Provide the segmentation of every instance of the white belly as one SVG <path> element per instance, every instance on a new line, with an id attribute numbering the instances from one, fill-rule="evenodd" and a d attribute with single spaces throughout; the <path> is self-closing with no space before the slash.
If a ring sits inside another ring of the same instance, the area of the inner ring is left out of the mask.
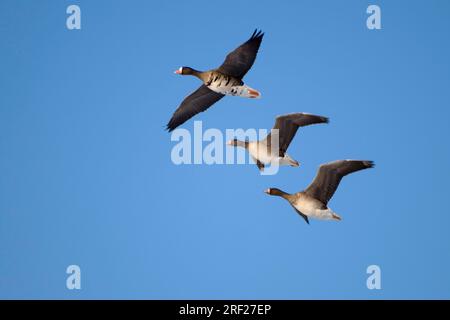
<path id="1" fill-rule="evenodd" d="M 264 164 L 268 164 L 272 162 L 275 158 L 267 152 L 267 148 L 264 144 L 258 148 L 258 144 L 257 143 L 253 143 L 251 142 L 248 147 L 248 151 L 252 156 L 253 158 L 257 159 Z"/>
<path id="2" fill-rule="evenodd" d="M 248 93 L 248 89 L 244 86 L 230 86 L 232 85 L 218 87 L 210 84 L 209 89 L 210 89 L 218 93 L 225 94 L 223 95 L 238 96 L 243 96 L 245 97 Z"/>
<path id="3" fill-rule="evenodd" d="M 333 211 L 330 209 L 318 209 L 314 203 L 312 202 L 302 201 L 298 201 L 292 205 L 294 206 L 294 207 L 305 215 L 309 217 L 321 220 L 329 220 L 333 219 Z"/>
<path id="4" fill-rule="evenodd" d="M 247 151 L 251 154 L 253 158 L 258 159 L 262 163 L 266 165 L 270 165 L 269 164 L 277 166 L 292 165 L 296 162 L 292 160 L 286 153 L 284 158 L 277 156 L 273 156 L 278 152 L 272 149 L 270 153 L 265 144 L 260 144 L 258 149 L 258 143 L 250 143 Z M 298 167 L 298 162 L 297 165 Z"/>
<path id="5" fill-rule="evenodd" d="M 230 85 L 221 85 L 219 86 L 214 83 L 212 83 L 208 88 L 218 93 L 231 96 L 238 96 L 246 98 L 259 98 L 259 93 L 255 94 L 257 91 L 245 85 L 236 86 Z"/>

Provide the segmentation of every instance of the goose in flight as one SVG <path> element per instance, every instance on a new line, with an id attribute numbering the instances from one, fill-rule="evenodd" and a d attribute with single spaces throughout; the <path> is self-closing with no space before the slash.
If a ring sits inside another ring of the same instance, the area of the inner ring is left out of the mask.
<path id="1" fill-rule="evenodd" d="M 304 113 L 294 113 L 283 115 L 277 117 L 273 128 L 269 134 L 263 139 L 259 141 L 242 141 L 235 139 L 228 141 L 227 145 L 238 147 L 242 147 L 246 149 L 258 167 L 260 171 L 263 171 L 265 166 L 269 164 L 276 165 L 289 165 L 294 167 L 298 167 L 299 163 L 290 157 L 286 152 L 298 129 L 298 128 L 314 124 L 324 123 L 328 123 L 329 119 L 325 117 Z"/>
<path id="2" fill-rule="evenodd" d="M 342 178 L 347 175 L 354 172 L 374 167 L 374 162 L 362 160 L 340 160 L 321 165 L 315 178 L 311 184 L 303 191 L 293 194 L 289 194 L 277 188 L 270 188 L 265 191 L 268 195 L 279 196 L 287 200 L 298 214 L 309 224 L 309 218 L 314 218 L 322 220 L 335 220 L 340 221 L 341 217 L 331 210 L 327 205 L 335 192 Z"/>
<path id="3" fill-rule="evenodd" d="M 226 95 L 246 97 L 247 98 L 259 98 L 261 95 L 258 91 L 245 85 L 242 79 L 252 66 L 255 60 L 264 35 L 261 31 L 255 30 L 249 40 L 227 55 L 225 60 L 219 68 L 202 72 L 189 67 L 180 67 L 175 73 L 181 75 L 191 75 L 200 79 L 203 83 L 198 89 L 184 99 L 180 106 L 176 110 L 167 125 L 167 130 L 170 132 L 198 113 L 203 112 Z"/>

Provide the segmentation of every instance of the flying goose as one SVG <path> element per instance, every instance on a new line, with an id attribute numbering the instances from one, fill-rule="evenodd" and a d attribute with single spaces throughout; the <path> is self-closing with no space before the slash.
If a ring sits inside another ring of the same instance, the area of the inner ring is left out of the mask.
<path id="1" fill-rule="evenodd" d="M 264 170 L 265 165 L 271 164 L 280 165 L 289 165 L 294 167 L 298 167 L 299 163 L 290 157 L 286 152 L 298 129 L 300 127 L 321 123 L 328 123 L 329 119 L 325 117 L 304 113 L 293 113 L 291 114 L 282 115 L 277 117 L 273 128 L 269 134 L 262 140 L 252 142 L 235 139 L 228 141 L 227 145 L 238 147 L 242 147 L 247 149 L 260 171 Z"/>
<path id="2" fill-rule="evenodd" d="M 258 50 L 262 41 L 264 34 L 260 31 L 255 30 L 249 40 L 227 55 L 225 60 L 219 68 L 203 72 L 194 69 L 189 67 L 180 67 L 175 73 L 181 75 L 191 75 L 200 79 L 203 83 L 197 90 L 185 98 L 181 104 L 174 113 L 167 126 L 167 130 L 170 132 L 198 113 L 203 112 L 226 95 L 246 97 L 247 98 L 258 98 L 261 96 L 259 92 L 245 85 L 242 79 L 252 66 L 256 58 Z"/>
<path id="3" fill-rule="evenodd" d="M 339 160 L 320 165 L 317 175 L 311 184 L 303 191 L 293 194 L 289 194 L 277 188 L 268 188 L 265 192 L 270 195 L 279 196 L 287 200 L 298 214 L 303 217 L 309 225 L 309 217 L 324 220 L 335 220 L 340 221 L 341 217 L 331 210 L 327 205 L 337 188 L 342 178 L 349 174 L 357 171 L 374 167 L 374 162 L 362 160 Z"/>

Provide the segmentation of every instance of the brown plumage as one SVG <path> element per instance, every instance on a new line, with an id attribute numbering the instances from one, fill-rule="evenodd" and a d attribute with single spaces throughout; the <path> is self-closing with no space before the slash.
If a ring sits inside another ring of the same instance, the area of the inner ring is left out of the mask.
<path id="1" fill-rule="evenodd" d="M 263 171 L 266 165 L 270 164 L 281 165 L 288 165 L 298 167 L 299 163 L 288 155 L 286 152 L 288 148 L 299 128 L 315 124 L 328 123 L 330 119 L 322 116 L 304 113 L 293 113 L 289 114 L 283 115 L 277 117 L 273 128 L 265 138 L 258 141 L 244 142 L 236 139 L 230 140 L 227 144 L 232 146 L 243 147 L 248 151 L 260 170 Z"/>
<path id="2" fill-rule="evenodd" d="M 249 40 L 227 55 L 226 59 L 219 68 L 203 72 L 194 69 L 189 67 L 183 67 L 175 72 L 182 75 L 191 75 L 200 79 L 203 83 L 197 90 L 185 98 L 181 104 L 174 113 L 167 125 L 167 130 L 170 132 L 188 120 L 196 114 L 204 111 L 227 94 L 232 95 L 241 95 L 242 92 L 238 92 L 239 87 L 244 86 L 242 79 L 252 66 L 255 60 L 264 34 L 260 31 L 255 31 Z M 249 97 L 257 97 L 261 94 L 255 90 L 248 87 L 242 87 L 242 90 L 248 90 Z"/>
<path id="3" fill-rule="evenodd" d="M 354 172 L 374 167 L 374 162 L 365 160 L 339 160 L 321 165 L 315 178 L 311 184 L 304 190 L 293 194 L 289 194 L 277 188 L 268 188 L 265 192 L 270 195 L 279 196 L 287 200 L 298 214 L 303 217 L 309 225 L 309 217 L 324 220 L 335 220 L 340 221 L 341 217 L 334 212 L 328 207 L 328 203 L 337 189 L 342 178 L 347 175 Z"/>
<path id="4" fill-rule="evenodd" d="M 273 129 L 268 135 L 265 139 L 269 147 L 273 138 L 278 138 L 279 144 L 279 156 L 283 158 L 291 142 L 295 136 L 297 132 L 300 127 L 308 126 L 313 124 L 328 123 L 329 121 L 328 117 L 321 116 L 305 113 L 292 113 L 277 117 Z M 278 137 L 271 137 L 275 135 Z"/>
<path id="5" fill-rule="evenodd" d="M 321 165 L 315 178 L 311 184 L 303 191 L 309 196 L 320 201 L 325 207 L 336 191 L 342 178 L 347 175 L 354 172 L 374 167 L 374 162 L 365 160 L 340 160 Z"/>

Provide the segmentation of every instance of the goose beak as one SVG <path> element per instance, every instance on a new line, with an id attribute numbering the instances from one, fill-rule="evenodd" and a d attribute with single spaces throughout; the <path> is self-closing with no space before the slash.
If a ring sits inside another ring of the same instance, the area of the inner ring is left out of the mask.
<path id="1" fill-rule="evenodd" d="M 261 95 L 257 90 L 251 89 L 249 87 L 248 91 L 249 97 L 252 98 L 260 98 L 261 96 Z"/>
<path id="2" fill-rule="evenodd" d="M 232 140 L 230 140 L 226 142 L 226 145 L 231 146 L 232 146 Z"/>
<path id="3" fill-rule="evenodd" d="M 270 189 L 267 189 L 263 191 L 265 192 L 263 193 L 270 194 Z"/>
<path id="4" fill-rule="evenodd" d="M 182 74 L 182 68 L 181 67 L 175 71 L 173 72 L 176 74 Z"/>

